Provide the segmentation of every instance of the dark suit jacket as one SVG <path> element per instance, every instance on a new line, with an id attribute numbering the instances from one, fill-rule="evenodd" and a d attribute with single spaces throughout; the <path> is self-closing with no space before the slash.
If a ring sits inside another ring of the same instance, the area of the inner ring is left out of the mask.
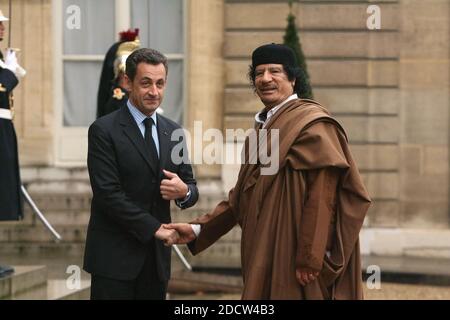
<path id="1" fill-rule="evenodd" d="M 162 169 L 174 172 L 186 183 L 191 191 L 190 200 L 183 204 L 183 208 L 193 206 L 198 198 L 198 192 L 190 163 L 174 164 L 170 157 L 171 151 L 179 142 L 171 140 L 171 132 L 181 127 L 174 122 L 158 114 L 157 123 L 160 151 L 160 171 L 156 171 L 155 164 L 151 163 L 149 153 L 143 137 L 127 106 L 96 120 L 89 128 L 88 167 L 93 194 L 90 219 L 87 234 L 84 262 L 84 268 L 88 273 L 120 280 L 131 280 L 136 278 L 140 272 L 147 254 L 151 252 L 155 254 L 156 265 L 159 278 L 164 281 L 170 279 L 170 270 L 171 248 L 164 246 L 162 241 L 155 238 L 154 234 L 162 224 L 171 222 L 169 201 L 162 199 L 160 192 L 160 183 L 163 178 Z"/>

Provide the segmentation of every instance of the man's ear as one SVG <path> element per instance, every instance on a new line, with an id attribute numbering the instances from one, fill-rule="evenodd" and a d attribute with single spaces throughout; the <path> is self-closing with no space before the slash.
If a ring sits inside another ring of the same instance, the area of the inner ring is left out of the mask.
<path id="1" fill-rule="evenodd" d="M 129 92 L 131 91 L 132 85 L 132 80 L 127 76 L 129 75 L 124 74 L 123 77 L 124 77 L 125 89 Z"/>

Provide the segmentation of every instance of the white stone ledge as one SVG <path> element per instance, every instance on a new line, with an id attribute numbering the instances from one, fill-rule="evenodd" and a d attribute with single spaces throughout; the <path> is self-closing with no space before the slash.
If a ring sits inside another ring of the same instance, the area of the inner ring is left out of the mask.
<path id="1" fill-rule="evenodd" d="M 364 228 L 361 232 L 360 236 L 361 244 L 361 253 L 365 255 L 398 256 L 435 258 L 441 258 L 450 259 L 450 229 L 411 229 L 389 228 Z"/>

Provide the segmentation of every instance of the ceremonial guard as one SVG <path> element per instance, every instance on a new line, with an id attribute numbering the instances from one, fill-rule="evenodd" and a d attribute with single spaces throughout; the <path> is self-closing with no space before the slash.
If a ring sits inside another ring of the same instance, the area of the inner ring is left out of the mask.
<path id="1" fill-rule="evenodd" d="M 121 106 L 126 105 L 126 101 L 128 100 L 128 94 L 125 85 L 124 75 L 125 73 L 125 61 L 129 55 L 140 47 L 140 42 L 138 37 L 139 29 L 135 29 L 119 33 L 120 40 L 111 46 L 105 56 L 99 85 L 97 103 L 97 118 L 101 117 L 119 109 Z"/>
<path id="2" fill-rule="evenodd" d="M 17 139 L 12 120 L 14 116 L 13 101 L 12 90 L 18 85 L 19 79 L 25 75 L 25 71 L 18 63 L 16 53 L 17 49 L 7 48 L 4 56 L 0 50 L 0 221 L 20 220 L 23 216 L 23 212 L 21 196 L 21 184 L 18 157 Z M 4 22 L 10 20 L 0 11 L 0 41 L 4 39 L 5 29 Z M 0 265 L 0 277 L 13 272 L 12 268 Z"/>

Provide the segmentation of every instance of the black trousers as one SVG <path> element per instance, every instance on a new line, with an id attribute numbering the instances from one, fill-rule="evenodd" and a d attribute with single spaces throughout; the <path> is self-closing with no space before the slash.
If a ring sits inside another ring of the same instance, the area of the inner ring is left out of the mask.
<path id="1" fill-rule="evenodd" d="M 15 130 L 12 121 L 10 120 L 0 118 L 0 221 L 8 221 L 21 220 L 23 216 L 23 210 L 22 205 L 20 172 L 18 159 L 17 140 Z"/>
<path id="2" fill-rule="evenodd" d="M 168 282 L 160 280 L 157 274 L 154 252 L 149 252 L 147 256 L 143 267 L 137 278 L 133 280 L 120 280 L 108 278 L 102 276 L 91 274 L 91 300 L 165 300 Z"/>

